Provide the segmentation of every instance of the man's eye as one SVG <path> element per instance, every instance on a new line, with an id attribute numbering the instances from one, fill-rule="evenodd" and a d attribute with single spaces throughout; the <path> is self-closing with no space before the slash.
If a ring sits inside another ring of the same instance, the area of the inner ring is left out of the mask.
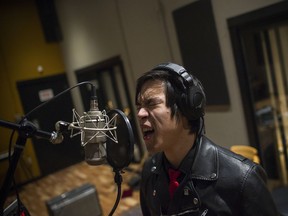
<path id="1" fill-rule="evenodd" d="M 148 105 L 149 107 L 153 107 L 157 105 L 159 103 L 152 102 L 154 103 L 149 103 Z"/>
<path id="2" fill-rule="evenodd" d="M 154 101 L 152 102 L 147 104 L 147 107 L 152 108 L 153 108 L 159 105 L 160 104 L 162 103 L 158 101 Z"/>
<path id="3" fill-rule="evenodd" d="M 163 101 L 159 99 L 154 99 L 156 100 L 151 100 L 147 102 L 148 107 L 149 106 L 153 106 L 151 107 L 156 106 L 163 103 Z"/>
<path id="4" fill-rule="evenodd" d="M 136 104 L 136 108 L 138 112 L 141 108 L 146 108 L 151 109 L 162 103 L 162 101 L 156 100 L 148 100 L 146 101 L 145 101 L 141 104 Z"/>

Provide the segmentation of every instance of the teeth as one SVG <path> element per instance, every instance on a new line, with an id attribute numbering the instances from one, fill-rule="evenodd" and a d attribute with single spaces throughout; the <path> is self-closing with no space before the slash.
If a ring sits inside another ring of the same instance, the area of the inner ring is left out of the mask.
<path id="1" fill-rule="evenodd" d="M 143 128 L 143 130 L 142 128 L 143 132 L 153 131 L 152 130 L 151 128 Z"/>

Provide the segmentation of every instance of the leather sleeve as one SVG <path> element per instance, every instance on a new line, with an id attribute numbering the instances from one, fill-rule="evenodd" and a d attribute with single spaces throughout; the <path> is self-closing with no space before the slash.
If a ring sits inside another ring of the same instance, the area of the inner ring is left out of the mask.
<path id="1" fill-rule="evenodd" d="M 148 207 L 146 203 L 145 197 L 143 193 L 143 191 L 141 188 L 140 195 L 140 203 L 143 216 L 149 216 L 151 215 Z"/>
<path id="2" fill-rule="evenodd" d="M 266 174 L 264 170 L 261 166 L 255 164 L 255 165 L 250 168 L 247 172 L 243 180 L 242 185 L 241 192 L 242 196 L 242 205 L 241 207 L 243 216 L 253 216 L 257 215 L 274 216 L 280 215 L 277 210 L 271 195 L 269 191 L 266 186 L 266 178 L 267 180 Z"/>
<path id="3" fill-rule="evenodd" d="M 142 176 L 141 175 L 140 190 L 140 203 L 143 216 L 149 216 L 151 215 L 150 212 L 148 205 L 146 201 L 147 196 L 146 194 L 148 189 L 146 185 L 147 183 L 147 179 L 150 174 L 148 171 L 149 164 L 149 160 L 147 161 L 146 161 L 143 167 Z"/>

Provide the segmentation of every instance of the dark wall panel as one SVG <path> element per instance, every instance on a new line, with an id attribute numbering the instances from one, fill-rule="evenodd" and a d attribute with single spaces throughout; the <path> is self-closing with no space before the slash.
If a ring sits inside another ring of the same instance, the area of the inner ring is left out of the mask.
<path id="1" fill-rule="evenodd" d="M 58 42 L 62 41 L 62 33 L 59 22 L 54 0 L 35 0 L 36 5 L 38 10 L 39 17 L 42 25 L 42 29 L 45 37 L 46 42 L 50 43 L 51 42 Z"/>
<path id="2" fill-rule="evenodd" d="M 192 72 L 202 82 L 206 93 L 208 110 L 209 108 L 227 109 L 230 103 L 226 80 L 225 75 L 218 39 L 211 1 L 209 0 L 203 0 L 195 2 L 178 9 L 173 12 L 173 16 L 183 63 L 186 69 Z"/>

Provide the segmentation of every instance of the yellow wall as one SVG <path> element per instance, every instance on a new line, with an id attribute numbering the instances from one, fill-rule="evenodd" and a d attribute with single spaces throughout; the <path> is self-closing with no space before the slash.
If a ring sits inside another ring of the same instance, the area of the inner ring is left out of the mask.
<path id="1" fill-rule="evenodd" d="M 61 73 L 65 70 L 61 54 L 59 43 L 46 43 L 36 6 L 33 0 L 26 0 L 24 1 L 4 1 L 0 2 L 0 96 L 1 100 L 0 111 L 0 119 L 5 121 L 16 122 L 17 119 L 24 114 L 15 82 L 48 76 Z M 21 164 L 25 163 L 32 172 L 34 176 L 39 176 L 40 172 L 30 138 L 28 140 L 22 156 L 22 162 L 18 164 L 16 176 L 18 182 L 23 182 L 27 180 L 27 176 L 23 170 Z M 0 127 L 0 153 L 7 152 L 10 136 L 12 130 Z M 0 162 L 0 179 L 2 180 L 6 172 L 7 162 Z M 37 68 L 40 64 L 43 68 L 43 72 L 39 73 Z M 15 144 L 17 133 L 12 143 Z"/>

